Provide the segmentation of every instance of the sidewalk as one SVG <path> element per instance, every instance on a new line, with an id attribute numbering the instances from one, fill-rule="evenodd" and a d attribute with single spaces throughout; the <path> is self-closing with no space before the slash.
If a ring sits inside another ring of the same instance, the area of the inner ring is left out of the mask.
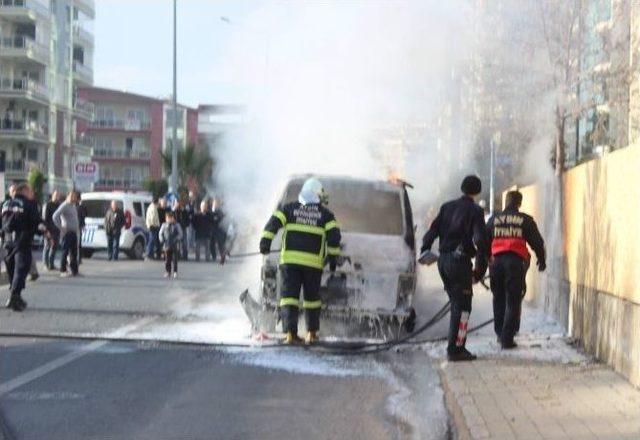
<path id="1" fill-rule="evenodd" d="M 530 332 L 517 337 L 519 347 L 511 351 L 501 351 L 492 334 L 470 335 L 468 348 L 479 355 L 478 361 L 463 363 L 441 362 L 440 369 L 447 405 L 452 417 L 452 423 L 458 439 L 640 439 L 640 391 L 606 366 L 581 353 L 570 345 L 559 333 L 553 334 L 543 327 L 543 332 Z M 439 359 L 444 358 L 442 345 L 432 349 Z M 528 327 L 536 327 L 534 323 L 529 322 Z"/>

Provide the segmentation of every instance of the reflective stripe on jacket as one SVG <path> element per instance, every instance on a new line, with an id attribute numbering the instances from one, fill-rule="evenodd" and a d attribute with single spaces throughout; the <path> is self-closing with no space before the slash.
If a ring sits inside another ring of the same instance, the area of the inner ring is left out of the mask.
<path id="1" fill-rule="evenodd" d="M 298 202 L 294 202 L 286 205 L 274 213 L 265 227 L 262 238 L 270 243 L 280 228 L 284 229 L 280 259 L 280 264 L 293 264 L 322 270 L 327 255 L 336 256 L 340 254 L 340 244 L 341 236 L 338 224 L 332 212 L 320 204 L 308 204 L 304 205 Z"/>

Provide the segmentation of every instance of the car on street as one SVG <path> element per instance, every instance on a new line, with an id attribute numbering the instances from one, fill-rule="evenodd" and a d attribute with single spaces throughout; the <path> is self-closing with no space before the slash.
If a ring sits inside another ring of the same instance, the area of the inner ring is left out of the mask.
<path id="1" fill-rule="evenodd" d="M 145 253 L 147 238 L 147 231 L 145 219 L 145 213 L 152 200 L 151 194 L 145 193 L 103 192 L 89 192 L 82 195 L 82 203 L 87 211 L 86 224 L 82 236 L 82 250 L 83 256 L 90 257 L 97 251 L 107 249 L 107 239 L 104 227 L 104 218 L 112 200 L 115 200 L 123 211 L 125 216 L 125 225 L 120 236 L 120 250 L 132 259 L 143 259 Z"/>

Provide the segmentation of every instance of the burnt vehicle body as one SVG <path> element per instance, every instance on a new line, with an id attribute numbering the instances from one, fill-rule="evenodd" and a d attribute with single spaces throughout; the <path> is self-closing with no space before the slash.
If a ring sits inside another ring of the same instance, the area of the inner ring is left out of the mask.
<path id="1" fill-rule="evenodd" d="M 323 306 L 321 316 L 321 330 L 323 334 L 335 336 L 368 336 L 388 338 L 412 330 L 415 320 L 415 313 L 412 305 L 416 284 L 416 265 L 413 217 L 406 184 L 364 180 L 343 177 L 316 176 L 322 182 L 329 199 L 328 207 L 335 215 L 342 233 L 341 254 L 337 269 L 333 274 L 326 265 L 322 275 L 321 295 Z M 275 332 L 278 321 L 278 310 L 279 254 L 275 252 L 264 258 L 261 274 L 261 292 L 259 305 L 248 293 L 244 293 L 241 301 L 256 330 Z M 279 201 L 279 206 L 296 200 L 304 182 L 310 175 L 291 177 Z M 282 229 L 273 240 L 272 249 L 280 249 L 282 238 Z"/>

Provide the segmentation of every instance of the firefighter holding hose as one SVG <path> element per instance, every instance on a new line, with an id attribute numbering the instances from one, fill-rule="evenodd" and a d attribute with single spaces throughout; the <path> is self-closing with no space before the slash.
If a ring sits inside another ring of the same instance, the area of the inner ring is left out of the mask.
<path id="1" fill-rule="evenodd" d="M 448 337 L 447 353 L 449 361 L 469 361 L 477 358 L 465 348 L 468 324 L 472 303 L 472 285 L 483 279 L 488 263 L 488 239 L 482 208 L 476 204 L 474 198 L 481 193 L 481 180 L 475 176 L 466 176 L 462 182 L 461 189 L 463 193 L 462 197 L 443 204 L 423 239 L 422 255 L 428 254 L 436 238 L 439 238 L 439 247 L 438 270 L 451 303 L 450 322 Z M 475 269 L 472 265 L 472 260 L 475 256 Z"/>
<path id="2" fill-rule="evenodd" d="M 286 333 L 285 343 L 292 344 L 303 342 L 297 335 L 299 309 L 301 304 L 304 310 L 307 329 L 306 344 L 313 344 L 317 339 L 321 306 L 320 289 L 323 266 L 328 262 L 332 271 L 335 270 L 337 258 L 340 254 L 341 233 L 333 213 L 325 207 L 327 200 L 322 183 L 317 178 L 309 178 L 304 184 L 300 192 L 298 201 L 279 207 L 265 226 L 260 244 L 260 252 L 266 256 L 270 251 L 271 243 L 279 229 L 284 228 L 280 259 L 280 306 L 284 329 Z M 303 302 L 299 300 L 301 287 L 303 291 Z"/>
<path id="3" fill-rule="evenodd" d="M 503 349 L 512 349 L 518 345 L 514 342 L 514 337 L 518 329 L 521 311 L 521 305 L 525 290 L 525 276 L 530 263 L 530 256 L 527 245 L 531 247 L 537 258 L 537 265 L 540 272 L 546 270 L 546 255 L 543 239 L 533 218 L 519 211 L 522 201 L 522 194 L 518 191 L 509 191 L 506 196 L 504 211 L 491 217 L 488 222 L 488 229 L 492 259 L 490 268 L 491 280 L 490 284 L 493 295 L 494 327 L 499 342 Z"/>

